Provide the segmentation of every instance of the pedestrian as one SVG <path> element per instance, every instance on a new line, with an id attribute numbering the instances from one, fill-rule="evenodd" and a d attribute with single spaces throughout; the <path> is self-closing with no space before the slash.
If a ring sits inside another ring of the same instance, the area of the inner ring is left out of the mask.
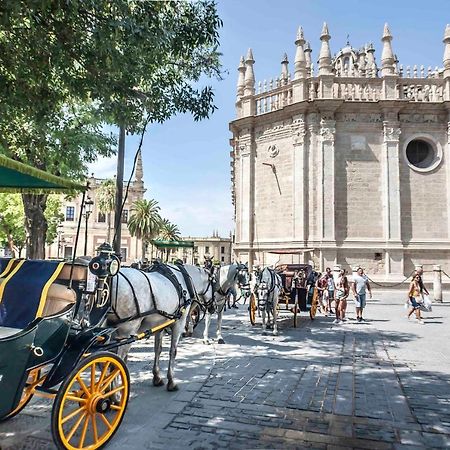
<path id="1" fill-rule="evenodd" d="M 372 294 L 370 285 L 367 277 L 364 273 L 363 269 L 360 266 L 357 270 L 357 274 L 353 276 L 352 290 L 355 297 L 355 301 L 357 320 L 359 322 L 363 322 L 363 311 L 365 307 L 366 303 L 366 287 L 371 299 L 372 298 Z"/>
<path id="2" fill-rule="evenodd" d="M 408 292 L 408 299 L 410 306 L 407 316 L 409 320 L 413 312 L 415 313 L 418 324 L 424 324 L 421 315 L 422 298 L 424 290 L 420 287 L 423 283 L 420 275 L 416 274 L 410 284 Z"/>
<path id="3" fill-rule="evenodd" d="M 291 289 L 290 295 L 291 297 L 291 303 L 295 304 L 295 300 L 297 296 L 297 300 L 299 303 L 299 298 L 300 290 L 303 286 L 303 278 L 300 273 L 296 269 L 292 278 Z"/>
<path id="4" fill-rule="evenodd" d="M 430 295 L 423 282 L 423 268 L 420 266 L 416 268 L 414 272 L 413 279 L 413 281 L 415 277 L 417 274 L 420 278 L 420 288 L 423 293 L 427 295 Z"/>
<path id="5" fill-rule="evenodd" d="M 312 301 L 314 294 L 314 290 L 316 283 L 316 272 L 313 270 L 311 270 L 306 279 L 307 300 L 307 305 L 310 306 L 312 305 Z"/>
<path id="6" fill-rule="evenodd" d="M 347 320 L 345 317 L 347 304 L 347 300 L 350 290 L 348 281 L 345 269 L 341 269 L 335 284 L 336 285 L 335 298 L 335 308 L 336 318 L 334 323 L 338 324 L 343 323 Z"/>
<path id="7" fill-rule="evenodd" d="M 328 307 L 327 294 L 328 282 L 327 278 L 326 273 L 322 275 L 319 272 L 318 280 L 317 278 L 316 286 L 318 293 L 319 303 L 321 311 L 325 316 L 328 316 Z"/>
<path id="8" fill-rule="evenodd" d="M 327 283 L 327 289 L 328 311 L 332 314 L 333 314 L 332 307 L 332 303 L 335 299 L 335 284 L 333 274 L 331 270 L 331 268 L 327 267 L 326 269 Z"/>

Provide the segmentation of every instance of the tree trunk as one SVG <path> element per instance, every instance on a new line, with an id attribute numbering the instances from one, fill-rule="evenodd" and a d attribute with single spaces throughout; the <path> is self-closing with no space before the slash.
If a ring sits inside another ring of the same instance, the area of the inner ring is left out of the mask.
<path id="1" fill-rule="evenodd" d="M 140 261 L 144 262 L 146 253 L 146 243 L 144 239 L 142 239 L 142 260 Z"/>
<path id="2" fill-rule="evenodd" d="M 22 194 L 25 216 L 25 226 L 27 238 L 26 249 L 26 257 L 30 259 L 45 259 L 45 242 L 48 225 L 44 214 L 47 202 L 47 195 L 37 194 Z"/>

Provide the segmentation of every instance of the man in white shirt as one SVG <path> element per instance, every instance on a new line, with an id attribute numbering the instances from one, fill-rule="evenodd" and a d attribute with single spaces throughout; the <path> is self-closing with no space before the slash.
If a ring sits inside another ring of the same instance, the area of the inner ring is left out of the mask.
<path id="1" fill-rule="evenodd" d="M 369 293 L 371 299 L 372 295 L 370 285 L 368 281 L 368 277 L 364 273 L 363 269 L 360 266 L 357 270 L 357 274 L 353 276 L 352 291 L 355 297 L 356 313 L 358 322 L 363 322 L 363 310 L 365 306 L 366 302 L 366 287 Z"/>

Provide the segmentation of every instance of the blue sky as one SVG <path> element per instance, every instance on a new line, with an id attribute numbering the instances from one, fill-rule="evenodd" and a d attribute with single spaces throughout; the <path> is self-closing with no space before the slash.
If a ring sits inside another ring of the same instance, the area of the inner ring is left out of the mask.
<path id="1" fill-rule="evenodd" d="M 178 225 L 184 236 L 210 236 L 215 229 L 224 237 L 233 229 L 230 187 L 230 153 L 228 123 L 236 117 L 234 107 L 239 59 L 251 46 L 255 60 L 254 70 L 257 81 L 276 77 L 280 75 L 282 55 L 287 52 L 290 63 L 290 71 L 293 73 L 294 43 L 298 26 L 303 27 L 306 40 L 311 44 L 313 62 L 317 61 L 320 44 L 319 38 L 323 22 L 327 21 L 331 37 L 330 45 L 333 54 L 345 45 L 348 34 L 351 46 L 358 48 L 368 42 L 374 42 L 376 62 L 380 66 L 381 40 L 384 23 L 388 22 L 394 39 L 392 45 L 401 65 L 442 66 L 443 48 L 442 40 L 446 23 L 450 21 L 450 4 L 449 0 L 421 1 L 380 0 L 376 2 L 357 0 L 338 1 L 326 0 L 280 1 L 258 0 L 218 0 L 219 13 L 224 23 L 220 36 L 224 81 L 211 81 L 215 91 L 215 103 L 218 109 L 209 120 L 195 123 L 189 115 L 180 115 L 161 125 L 151 125 L 145 137 L 143 147 L 144 179 L 147 189 L 146 197 L 155 199 L 160 203 L 162 215 Z M 112 176 L 115 170 L 115 160 L 102 160 L 91 169 L 98 177 Z M 126 142 L 126 178 L 139 141 L 131 135 Z"/>

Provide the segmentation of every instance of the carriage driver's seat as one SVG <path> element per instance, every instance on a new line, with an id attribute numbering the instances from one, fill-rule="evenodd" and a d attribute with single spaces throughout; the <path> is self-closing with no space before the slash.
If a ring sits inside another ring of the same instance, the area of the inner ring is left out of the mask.
<path id="1" fill-rule="evenodd" d="M 1 274 L 0 283 L 0 339 L 13 335 L 25 328 L 36 318 L 52 316 L 62 311 L 68 306 L 76 302 L 76 293 L 62 284 L 55 283 L 58 279 L 63 280 L 68 276 L 70 265 L 64 263 L 49 261 L 17 260 L 9 264 L 9 269 Z"/>

